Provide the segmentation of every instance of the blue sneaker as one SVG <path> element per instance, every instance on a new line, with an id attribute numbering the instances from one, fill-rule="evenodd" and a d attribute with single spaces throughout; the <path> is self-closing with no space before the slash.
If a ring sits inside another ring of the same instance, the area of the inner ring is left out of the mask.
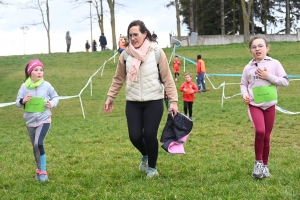
<path id="1" fill-rule="evenodd" d="M 156 176 L 160 176 L 159 175 L 158 171 L 154 168 L 148 167 L 147 174 L 147 178 L 152 178 Z"/>
<path id="2" fill-rule="evenodd" d="M 147 172 L 148 168 L 148 156 L 144 156 L 141 158 L 141 162 L 139 166 L 139 170 L 142 171 Z"/>
<path id="3" fill-rule="evenodd" d="M 47 172 L 45 171 L 41 171 L 39 175 L 39 178 L 40 182 L 45 182 L 49 180 L 48 177 Z"/>
<path id="4" fill-rule="evenodd" d="M 40 176 L 40 170 L 38 169 L 36 169 L 35 180 L 40 180 L 39 174 Z"/>

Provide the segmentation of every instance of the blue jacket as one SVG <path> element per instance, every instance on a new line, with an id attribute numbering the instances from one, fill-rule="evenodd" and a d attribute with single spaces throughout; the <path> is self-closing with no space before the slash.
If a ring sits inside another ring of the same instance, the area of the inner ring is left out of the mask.
<path id="1" fill-rule="evenodd" d="M 105 36 L 100 36 L 99 41 L 101 46 L 102 45 L 107 45 L 107 41 Z"/>

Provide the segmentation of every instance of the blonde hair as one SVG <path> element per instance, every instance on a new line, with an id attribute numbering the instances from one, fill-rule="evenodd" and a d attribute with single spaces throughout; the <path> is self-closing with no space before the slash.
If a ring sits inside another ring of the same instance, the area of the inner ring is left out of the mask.
<path id="1" fill-rule="evenodd" d="M 192 74 L 189 72 L 188 72 L 183 76 L 188 76 L 192 77 Z"/>

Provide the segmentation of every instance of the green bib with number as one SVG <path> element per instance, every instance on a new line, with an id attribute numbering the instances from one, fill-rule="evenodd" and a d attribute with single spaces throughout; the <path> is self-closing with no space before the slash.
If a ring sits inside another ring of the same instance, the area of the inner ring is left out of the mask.
<path id="1" fill-rule="evenodd" d="M 269 102 L 275 100 L 277 100 L 277 94 L 276 90 L 275 85 L 269 85 L 267 86 L 262 86 L 253 88 L 254 102 L 256 103 Z"/>
<path id="2" fill-rule="evenodd" d="M 39 97 L 32 97 L 32 99 L 30 101 L 26 102 L 25 107 L 25 112 L 44 112 L 45 110 L 45 98 Z"/>

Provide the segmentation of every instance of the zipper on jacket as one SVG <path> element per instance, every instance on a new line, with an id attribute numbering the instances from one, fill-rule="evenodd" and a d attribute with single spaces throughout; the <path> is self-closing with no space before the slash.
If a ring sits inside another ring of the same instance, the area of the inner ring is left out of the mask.
<path id="1" fill-rule="evenodd" d="M 139 69 L 140 70 L 139 73 L 139 77 L 140 91 L 141 101 L 145 101 L 143 100 L 143 96 L 142 89 L 143 91 L 142 82 L 142 78 L 141 80 L 142 75 L 141 72 L 142 72 L 141 68 L 142 62 Z"/>

